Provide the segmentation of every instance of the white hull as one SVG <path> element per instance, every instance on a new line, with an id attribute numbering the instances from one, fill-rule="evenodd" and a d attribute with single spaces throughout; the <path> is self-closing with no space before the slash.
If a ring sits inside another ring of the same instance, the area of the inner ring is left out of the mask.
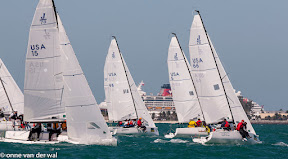
<path id="1" fill-rule="evenodd" d="M 239 131 L 233 130 L 235 131 L 224 131 L 223 129 L 219 129 L 215 131 L 210 133 L 211 134 L 206 137 L 196 138 L 193 139 L 193 142 L 195 142 L 203 144 L 254 144 L 261 143 L 261 141 L 259 141 L 259 139 L 257 135 L 250 133 L 249 134 L 251 138 L 247 139 L 247 141 L 243 140 L 241 135 L 240 135 Z"/>
<path id="2" fill-rule="evenodd" d="M 30 131 L 6 131 L 5 136 L 6 137 L 1 140 L 4 142 L 18 143 L 29 144 L 53 144 L 61 142 L 68 142 L 68 137 L 66 134 L 60 135 L 57 137 L 56 138 L 56 134 L 53 134 L 51 138 L 52 138 L 52 141 L 49 141 L 49 133 L 47 132 L 41 132 L 39 138 L 41 140 L 37 141 L 38 140 L 29 141 L 28 139 Z M 31 136 L 36 138 L 37 135 L 36 133 Z"/>
<path id="3" fill-rule="evenodd" d="M 135 127 L 123 128 L 125 127 L 109 127 L 109 129 L 113 136 L 114 135 L 125 135 L 130 134 L 134 135 L 139 134 L 139 135 L 143 134 L 148 135 L 155 135 L 159 136 L 159 134 L 158 127 L 146 127 L 146 131 L 144 133 L 141 128 Z"/>
<path id="4" fill-rule="evenodd" d="M 12 121 L 1 121 L 0 124 L 0 132 L 10 131 L 14 130 Z"/>
<path id="5" fill-rule="evenodd" d="M 171 133 L 170 133 L 167 135 L 165 135 L 165 138 L 171 138 L 178 137 L 185 138 L 189 138 L 193 137 L 191 138 L 198 137 L 206 136 L 209 134 L 206 132 L 206 128 L 202 127 L 197 127 L 193 128 L 177 128 L 175 134 Z"/>

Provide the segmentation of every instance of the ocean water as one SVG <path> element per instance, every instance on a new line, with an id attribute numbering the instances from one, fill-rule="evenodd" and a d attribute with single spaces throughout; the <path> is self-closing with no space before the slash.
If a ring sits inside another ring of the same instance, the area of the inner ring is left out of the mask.
<path id="1" fill-rule="evenodd" d="M 283 158 L 281 159 L 288 158 L 288 125 L 252 125 L 263 143 L 255 145 L 202 145 L 195 143 L 193 143 L 191 139 L 166 139 L 164 136 L 170 128 L 170 124 L 156 124 L 158 127 L 160 132 L 160 136 L 122 136 L 117 137 L 118 139 L 118 146 L 114 147 L 109 146 L 87 145 L 76 145 L 68 143 L 62 143 L 51 145 L 30 145 L 11 143 L 6 143 L 0 142 L 0 159 L 1 157 L 1 153 L 10 154 L 34 154 L 36 159 L 36 153 L 45 154 L 57 154 L 57 158 L 104 158 L 102 159 L 111 158 L 121 159 L 132 158 L 144 158 L 148 159 L 155 158 L 159 159 L 198 158 Z M 173 129 L 178 124 L 172 124 Z"/>

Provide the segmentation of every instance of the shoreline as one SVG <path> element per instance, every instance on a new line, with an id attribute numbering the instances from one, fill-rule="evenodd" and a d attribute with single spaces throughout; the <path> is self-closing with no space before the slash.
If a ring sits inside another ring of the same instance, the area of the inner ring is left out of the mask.
<path id="1" fill-rule="evenodd" d="M 279 124 L 288 125 L 288 120 L 250 120 L 251 124 Z"/>
<path id="2" fill-rule="evenodd" d="M 251 124 L 277 124 L 288 125 L 288 120 L 250 120 Z M 163 123 L 176 124 L 179 122 L 177 121 L 170 121 L 166 120 L 166 121 L 159 120 L 155 120 L 154 123 Z M 108 122 L 108 120 L 105 121 Z"/>

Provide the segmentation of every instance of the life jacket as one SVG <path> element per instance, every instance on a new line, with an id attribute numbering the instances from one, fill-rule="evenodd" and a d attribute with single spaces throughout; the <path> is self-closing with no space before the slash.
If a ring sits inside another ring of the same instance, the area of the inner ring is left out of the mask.
<path id="1" fill-rule="evenodd" d="M 210 129 L 207 125 L 205 128 L 206 128 L 206 132 L 209 134 L 210 133 Z"/>
<path id="2" fill-rule="evenodd" d="M 54 123 L 53 125 L 53 129 L 56 130 L 58 128 L 59 124 L 58 123 Z"/>
<path id="3" fill-rule="evenodd" d="M 230 127 L 229 122 L 228 124 L 228 120 L 227 122 L 226 120 L 225 127 Z"/>
<path id="4" fill-rule="evenodd" d="M 243 127 L 243 123 L 241 122 L 239 123 L 238 124 L 236 130 L 239 131 L 241 131 L 239 130 Z"/>
<path id="5" fill-rule="evenodd" d="M 195 121 L 190 121 L 188 125 L 188 128 L 192 128 L 196 126 L 197 125 Z"/>
<path id="6" fill-rule="evenodd" d="M 199 127 L 200 127 L 202 123 L 203 122 L 199 120 L 196 122 L 198 128 Z"/>
<path id="7" fill-rule="evenodd" d="M 128 125 L 134 125 L 132 120 L 131 122 L 130 120 L 130 124 Z"/>
<path id="8" fill-rule="evenodd" d="M 67 130 L 67 127 L 65 122 L 63 123 L 62 123 L 61 127 L 62 125 L 62 130 Z"/>
<path id="9" fill-rule="evenodd" d="M 137 121 L 137 124 L 138 126 L 142 126 L 142 123 L 140 119 Z"/>
<path id="10" fill-rule="evenodd" d="M 119 121 L 119 125 L 122 125 L 123 124 L 122 121 Z"/>

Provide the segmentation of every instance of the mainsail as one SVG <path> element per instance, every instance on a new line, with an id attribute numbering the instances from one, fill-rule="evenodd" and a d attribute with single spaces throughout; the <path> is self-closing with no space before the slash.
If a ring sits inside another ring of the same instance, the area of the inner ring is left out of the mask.
<path id="1" fill-rule="evenodd" d="M 59 39 L 59 33 L 56 14 L 52 0 L 40 0 L 36 9 L 31 27 L 30 28 L 29 39 L 26 57 L 25 72 L 24 95 L 24 101 L 25 121 L 36 122 L 54 119 L 55 118 L 60 120 L 64 118 L 65 108 L 62 103 L 63 83 L 62 71 L 63 72 L 61 61 L 61 53 Z"/>
<path id="2" fill-rule="evenodd" d="M 169 45 L 167 64 L 168 62 L 169 78 L 170 84 L 172 89 L 173 97 L 173 102 L 174 102 L 179 123 L 188 123 L 190 119 L 201 118 L 199 119 L 204 120 L 199 101 L 198 100 L 197 93 L 194 86 L 193 81 L 190 74 L 190 66 L 184 53 L 181 49 L 181 48 L 176 36 L 171 38 L 170 47 Z"/>
<path id="3" fill-rule="evenodd" d="M 191 64 L 192 75 L 195 82 L 195 86 L 199 97 L 204 114 L 206 122 L 209 123 L 216 123 L 221 122 L 225 117 L 229 122 L 233 121 L 232 117 L 222 84 L 212 52 L 209 44 L 206 35 L 202 22 L 199 15 L 195 15 L 191 28 L 190 33 L 189 48 Z"/>
<path id="4" fill-rule="evenodd" d="M 5 114 L 9 114 L 13 112 L 11 111 L 17 111 L 19 115 L 24 113 L 24 97 L 22 91 L 21 91 L 11 75 L 1 59 L 0 60 L 0 104 L 0 108 L 4 113 Z M 11 102 L 11 106 L 10 104 Z"/>
<path id="5" fill-rule="evenodd" d="M 83 144 L 111 144 L 112 136 L 109 131 L 106 123 L 103 117 L 86 79 L 68 38 L 61 20 L 58 14 L 57 18 L 59 27 L 60 47 L 62 51 L 63 56 L 63 63 L 64 88 L 64 93 L 63 97 L 66 108 L 67 122 L 67 129 L 68 137 L 74 141 L 79 142 Z"/>
<path id="6" fill-rule="evenodd" d="M 156 127 L 144 104 L 143 100 L 139 94 L 136 86 L 128 68 L 121 53 L 120 53 L 116 39 L 112 39 L 108 52 L 106 59 L 104 70 L 104 84 L 107 106 L 108 108 L 109 120 L 118 121 L 128 119 L 132 119 L 143 118 L 149 126 Z"/>

